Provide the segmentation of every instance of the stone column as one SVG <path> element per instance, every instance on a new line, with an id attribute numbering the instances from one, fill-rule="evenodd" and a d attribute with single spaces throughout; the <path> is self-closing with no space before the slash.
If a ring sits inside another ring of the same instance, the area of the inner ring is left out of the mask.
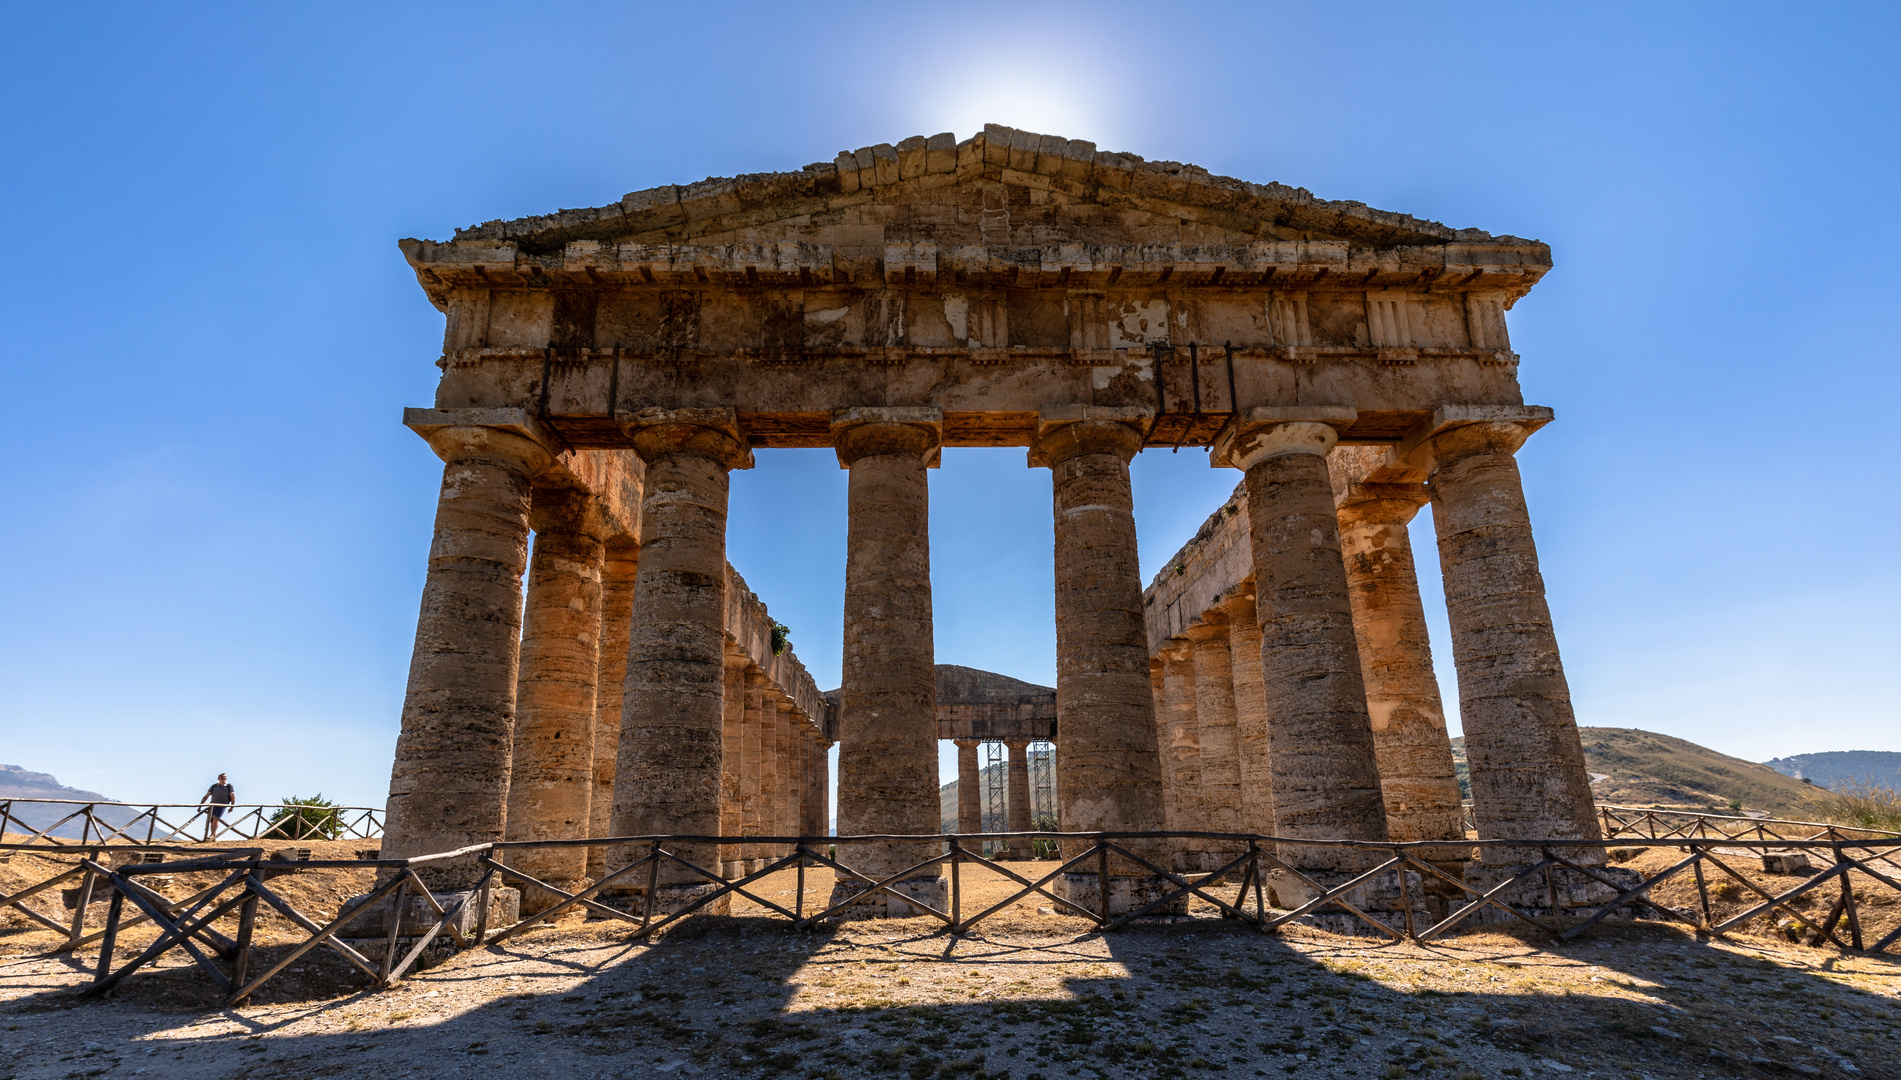
<path id="1" fill-rule="evenodd" d="M 748 668 L 746 676 L 742 752 L 742 806 L 741 835 L 757 837 L 764 834 L 766 775 L 766 675 L 755 666 Z M 761 866 L 762 848 L 756 841 L 741 845 L 741 858 L 748 874 Z"/>
<path id="2" fill-rule="evenodd" d="M 1012 832 L 1023 832 L 1032 829 L 1030 787 L 1027 754 L 1029 739 L 1003 739 L 1007 754 L 1007 773 L 1008 779 L 1006 791 L 1007 829 Z M 1033 848 L 1031 841 L 1024 839 L 1010 841 L 1010 857 L 1016 859 L 1030 859 Z"/>
<path id="3" fill-rule="evenodd" d="M 1385 817 L 1326 457 L 1337 438 L 1333 423 L 1350 423 L 1356 414 L 1351 408 L 1319 407 L 1307 409 L 1256 408 L 1237 416 L 1217 441 L 1212 461 L 1244 470 L 1258 621 L 1263 635 L 1260 660 L 1267 699 L 1270 762 L 1276 831 L 1281 837 L 1387 841 Z M 1347 872 L 1369 864 L 1367 855 L 1349 850 L 1283 845 L 1279 858 L 1301 870 Z"/>
<path id="4" fill-rule="evenodd" d="M 595 499 L 584 493 L 538 485 L 533 494 L 530 519 L 535 531 L 523 629 L 506 837 L 518 841 L 576 839 L 586 836 L 592 805 L 594 732 L 601 624 L 601 580 L 607 523 Z M 576 847 L 509 851 L 507 863 L 570 894 L 583 886 L 587 850 Z M 552 905 L 559 898 L 541 889 L 523 890 L 522 913 L 531 914 Z"/>
<path id="5" fill-rule="evenodd" d="M 404 858 L 502 840 L 510 776 L 521 626 L 522 576 L 526 564 L 532 477 L 550 465 L 553 457 L 526 429 L 457 425 L 454 412 L 415 410 L 405 418 L 445 462 L 432 543 L 393 765 L 382 850 L 389 858 Z M 471 859 L 427 865 L 418 871 L 432 890 L 470 889 L 485 871 Z"/>
<path id="6" fill-rule="evenodd" d="M 1201 828 L 1215 832 L 1241 832 L 1241 783 L 1235 696 L 1227 625 L 1218 609 L 1203 614 L 1204 621 L 1184 631 L 1193 652 L 1193 701 L 1198 744 L 1199 790 L 1202 808 Z M 1245 844 L 1232 841 L 1208 841 L 1207 848 L 1217 859 L 1206 870 L 1226 861 L 1225 854 L 1245 850 Z"/>
<path id="7" fill-rule="evenodd" d="M 778 836 L 783 834 L 782 811 L 782 790 L 786 782 L 786 765 L 782 753 L 782 716 L 779 689 L 768 680 L 763 692 L 761 738 L 762 756 L 760 795 L 760 836 Z M 759 847 L 759 857 L 763 863 L 776 858 L 782 853 L 782 845 L 762 843 Z"/>
<path id="8" fill-rule="evenodd" d="M 1474 805 L 1481 837 L 1600 839 L 1589 779 L 1544 590 L 1515 453 L 1532 431 L 1550 418 L 1549 410 L 1518 407 L 1442 408 L 1415 444 L 1429 470 Z M 1496 849 L 1480 854 L 1488 862 L 1510 855 Z"/>
<path id="9" fill-rule="evenodd" d="M 1241 789 L 1241 830 L 1274 836 L 1272 785 L 1269 753 L 1267 705 L 1261 667 L 1259 663 L 1262 636 L 1257 617 L 1256 599 L 1250 583 L 1247 591 L 1224 600 L 1219 607 L 1226 620 L 1229 637 L 1230 671 L 1234 692 L 1235 727 Z"/>
<path id="10" fill-rule="evenodd" d="M 731 409 L 638 412 L 626 425 L 636 451 L 648 465 L 642 508 L 643 547 L 639 566 L 626 679 L 612 823 L 616 835 L 715 834 L 719 825 L 724 682 L 726 588 L 725 531 L 730 469 L 751 466 L 751 457 Z M 658 910 L 688 903 L 715 886 L 670 862 L 660 868 Z M 718 873 L 716 844 L 677 844 L 671 849 L 687 862 Z M 630 861 L 646 852 L 632 849 L 619 854 Z M 629 891 L 646 888 L 643 880 L 629 883 Z"/>
<path id="11" fill-rule="evenodd" d="M 927 469 L 938 461 L 942 432 L 942 414 L 933 409 L 853 409 L 834 414 L 831 431 L 841 466 L 850 470 L 843 661 L 838 732 L 841 749 L 838 820 L 840 834 L 936 834 L 941 827 L 936 758 L 936 699 L 929 548 Z M 896 874 L 935 854 L 935 844 L 856 844 L 840 850 L 840 861 L 878 880 Z M 943 911 L 947 906 L 947 883 L 936 865 L 899 884 L 897 889 Z M 849 910 L 852 914 L 905 916 L 917 913 L 907 904 L 881 896 Z M 862 882 L 840 879 L 834 887 L 834 904 L 864 890 Z"/>
<path id="12" fill-rule="evenodd" d="M 981 739 L 953 739 L 957 749 L 958 781 L 957 832 L 974 834 L 982 832 L 982 800 L 980 788 L 980 767 L 978 755 Z"/>
<path id="13" fill-rule="evenodd" d="M 1159 654 L 1163 662 L 1163 710 L 1160 720 L 1168 801 L 1168 830 L 1178 832 L 1203 830 L 1205 826 L 1201 779 L 1199 729 L 1196 707 L 1194 651 L 1191 645 L 1176 638 L 1163 647 Z M 1175 869 L 1200 870 L 1206 843 L 1197 839 L 1176 840 Z"/>
<path id="14" fill-rule="evenodd" d="M 590 800 L 589 837 L 610 836 L 614 776 L 617 760 L 628 646 L 639 547 L 631 539 L 608 543 L 602 568 L 600 660 L 596 685 L 596 715 L 594 728 L 593 787 Z M 608 872 L 605 847 L 588 848 L 586 875 L 596 881 Z"/>
<path id="15" fill-rule="evenodd" d="M 737 645 L 729 644 L 726 655 L 721 746 L 722 753 L 720 835 L 727 837 L 740 836 L 743 831 L 743 779 L 746 682 L 751 660 Z M 735 842 L 720 845 L 721 874 L 729 881 L 744 875 L 741 845 Z"/>
<path id="16" fill-rule="evenodd" d="M 835 743 L 820 736 L 816 744 L 816 781 L 818 800 L 814 833 L 820 836 L 831 835 L 830 808 L 831 789 L 829 751 Z"/>
<path id="17" fill-rule="evenodd" d="M 1348 478 L 1346 447 L 1334 452 L 1334 479 L 1344 561 L 1389 831 L 1393 841 L 1460 840 L 1464 837 L 1460 792 L 1429 643 L 1407 526 L 1429 494 L 1421 483 L 1368 483 Z M 1353 448 L 1360 459 L 1385 458 L 1384 448 Z"/>
<path id="18" fill-rule="evenodd" d="M 1043 410 L 1029 455 L 1030 465 L 1051 469 L 1053 489 L 1058 722 L 1064 749 L 1058 761 L 1059 820 L 1062 831 L 1149 831 L 1164 827 L 1164 795 L 1153 702 L 1128 463 L 1141 447 L 1148 413 L 1142 410 L 1063 406 Z M 1106 908 L 1111 912 L 1132 910 L 1154 900 L 1160 880 L 1140 865 L 1118 859 L 1111 862 Z M 1057 883 L 1065 897 L 1094 910 L 1103 910 L 1104 888 L 1094 872 L 1065 874 Z M 1166 858 L 1166 844 L 1141 842 L 1133 847 L 1154 863 Z"/>
<path id="19" fill-rule="evenodd" d="M 781 762 L 780 785 L 777 794 L 777 834 L 784 836 L 796 836 L 800 830 L 798 818 L 799 792 L 802 781 L 803 768 L 799 753 L 799 739 L 800 713 L 790 701 L 782 699 L 779 704 L 780 717 L 776 734 Z M 774 853 L 783 856 L 792 854 L 795 845 L 781 843 Z"/>

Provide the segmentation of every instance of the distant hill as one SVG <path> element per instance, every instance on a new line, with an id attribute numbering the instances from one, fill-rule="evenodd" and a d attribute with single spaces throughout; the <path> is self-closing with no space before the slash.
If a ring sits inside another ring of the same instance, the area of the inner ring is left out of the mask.
<path id="1" fill-rule="evenodd" d="M 0 764 L 0 799 L 50 799 L 95 802 L 112 801 L 109 797 L 96 792 L 63 786 L 50 774 L 33 772 L 19 766 Z M 23 824 L 36 831 L 54 823 L 73 809 L 38 805 L 30 803 L 16 803 L 10 812 L 14 821 L 8 823 L 7 831 L 18 832 Z M 80 833 L 77 824 L 56 829 L 53 835 L 77 837 Z M 117 818 L 109 818 L 116 824 L 122 824 Z"/>
<path id="2" fill-rule="evenodd" d="M 1787 776 L 1812 781 L 1815 785 L 1832 788 L 1848 783 L 1870 784 L 1901 789 L 1901 752 L 1877 751 L 1838 751 L 1795 755 L 1771 760 L 1765 765 Z"/>
<path id="3" fill-rule="evenodd" d="M 1744 810 L 1764 811 L 1775 817 L 1813 818 L 1821 794 L 1816 788 L 1765 765 L 1725 755 L 1686 740 L 1636 729 L 1580 727 L 1595 798 L 1601 804 L 1728 810 L 1730 801 L 1740 801 Z M 1463 783 L 1465 772 L 1464 738 L 1453 739 L 1455 757 Z"/>

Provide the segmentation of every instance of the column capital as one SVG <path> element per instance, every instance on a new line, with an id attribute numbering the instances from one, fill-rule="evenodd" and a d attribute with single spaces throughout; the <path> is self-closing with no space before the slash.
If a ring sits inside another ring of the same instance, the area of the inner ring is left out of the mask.
<path id="1" fill-rule="evenodd" d="M 1534 433 L 1554 419 L 1554 410 L 1545 406 L 1448 404 L 1437 407 L 1428 420 L 1407 433 L 1393 450 L 1393 458 L 1415 468 L 1432 470 L 1441 459 L 1459 457 L 1480 450 L 1502 450 L 1513 454 Z"/>
<path id="2" fill-rule="evenodd" d="M 561 532 L 584 535 L 604 543 L 607 536 L 616 532 L 614 524 L 605 513 L 601 500 L 589 493 L 566 487 L 535 483 L 530 502 L 530 526 L 536 533 Z"/>
<path id="3" fill-rule="evenodd" d="M 518 465 L 530 476 L 543 472 L 553 463 L 557 455 L 554 441 L 526 410 L 515 408 L 450 410 L 405 408 L 403 423 L 428 442 L 435 453 L 446 462 L 489 460 Z"/>
<path id="4" fill-rule="evenodd" d="M 1339 430 L 1352 424 L 1357 418 L 1357 410 L 1350 406 L 1314 405 L 1289 407 L 1254 407 L 1236 414 L 1217 436 L 1211 448 L 1210 461 L 1212 466 L 1246 470 L 1256 463 L 1270 457 L 1293 453 L 1327 454 L 1338 440 Z"/>
<path id="5" fill-rule="evenodd" d="M 1014 753 L 1020 753 L 1026 750 L 1031 743 L 1036 740 L 1024 738 L 1005 738 L 1000 740 L 1008 749 Z"/>
<path id="6" fill-rule="evenodd" d="M 1192 644 L 1196 644 L 1217 639 L 1226 640 L 1228 616 L 1218 608 L 1210 608 L 1201 614 L 1198 622 L 1183 629 L 1180 636 Z"/>
<path id="7" fill-rule="evenodd" d="M 738 423 L 736 410 L 729 407 L 702 409 L 643 409 L 622 419 L 621 425 L 640 457 L 650 463 L 662 456 L 685 456 L 705 458 L 727 469 L 749 469 L 754 465 L 750 445 Z"/>
<path id="8" fill-rule="evenodd" d="M 1244 587 L 1224 597 L 1213 608 L 1219 611 L 1229 625 L 1236 624 L 1252 625 L 1257 617 L 1257 595 L 1251 587 Z"/>
<path id="9" fill-rule="evenodd" d="M 962 749 L 974 749 L 980 746 L 983 740 L 972 738 L 956 738 L 952 740 L 954 745 Z"/>
<path id="10" fill-rule="evenodd" d="M 1165 662 L 1187 662 L 1192 661 L 1192 647 L 1190 643 L 1179 639 L 1171 639 L 1156 651 L 1156 655 Z"/>
<path id="11" fill-rule="evenodd" d="M 921 407 L 857 407 L 834 411 L 831 418 L 830 431 L 841 468 L 849 469 L 860 458 L 875 456 L 901 456 L 921 458 L 927 467 L 936 467 L 940 464 L 943 435 L 943 415 L 941 409 Z"/>
<path id="12" fill-rule="evenodd" d="M 1081 454 L 1114 453 L 1127 462 L 1140 450 L 1154 415 L 1153 410 L 1139 407 L 1111 407 L 1076 405 L 1050 405 L 1039 410 L 1037 430 L 1029 450 L 1028 458 L 1030 467 L 1051 467 Z"/>

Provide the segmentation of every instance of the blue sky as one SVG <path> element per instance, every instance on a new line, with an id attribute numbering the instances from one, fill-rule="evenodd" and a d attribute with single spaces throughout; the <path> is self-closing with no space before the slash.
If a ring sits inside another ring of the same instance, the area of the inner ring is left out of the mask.
<path id="1" fill-rule="evenodd" d="M 1527 398 L 1559 413 L 1520 455 L 1580 722 L 1670 732 L 1750 759 L 1834 749 L 1901 749 L 1891 625 L 1901 592 L 1896 536 L 1897 10 L 1890 5 L 998 5 L 635 5 L 11 6 L 0 17 L 0 184 L 15 254 L 0 265 L 10 414 L 0 433 L 9 514 L 0 541 L 0 758 L 127 799 L 192 799 L 223 769 L 248 800 L 317 791 L 355 803 L 383 800 L 440 467 L 399 421 L 402 406 L 429 403 L 442 327 L 394 245 L 486 219 L 603 203 L 640 187 L 827 161 L 840 149 L 999 122 L 1466 226 L 1549 241 L 1557 267 L 1510 316 Z M 932 480 L 938 659 L 1052 682 L 1049 478 L 1015 451 L 950 450 Z M 838 680 L 845 479 L 828 452 L 778 451 L 734 479 L 730 552 L 824 687 Z M 1152 574 L 1236 481 L 1187 451 L 1143 454 L 1134 469 L 1144 567 Z M 1416 524 L 1429 609 L 1439 606 L 1428 519 Z M 1447 700 L 1456 700 L 1442 616 L 1433 624 Z"/>

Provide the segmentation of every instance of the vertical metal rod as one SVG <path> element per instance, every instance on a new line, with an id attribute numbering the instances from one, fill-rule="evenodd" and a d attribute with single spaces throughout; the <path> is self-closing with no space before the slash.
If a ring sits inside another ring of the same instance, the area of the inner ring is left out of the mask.
<path id="1" fill-rule="evenodd" d="M 1097 847 L 1100 903 L 1101 911 L 1101 924 L 1106 925 L 1110 920 L 1110 883 L 1108 869 L 1108 846 L 1106 840 L 1100 839 L 1096 841 Z"/>
<path id="2" fill-rule="evenodd" d="M 1198 343 L 1191 341 L 1189 345 L 1193 409 L 1194 415 L 1199 416 L 1202 411 L 1199 389 L 1199 376 Z"/>
<path id="3" fill-rule="evenodd" d="M 1167 413 L 1167 401 L 1162 366 L 1163 346 L 1159 343 L 1151 343 L 1152 372 L 1155 384 L 1157 397 L 1157 417 Z"/>
<path id="4" fill-rule="evenodd" d="M 1238 413 L 1238 396 L 1236 390 L 1236 386 L 1234 366 L 1234 348 L 1231 341 L 1224 343 L 1227 376 L 1230 399 L 1230 412 Z"/>
<path id="5" fill-rule="evenodd" d="M 798 861 L 796 865 L 797 879 L 794 910 L 795 916 L 795 921 L 802 920 L 803 898 L 805 893 L 806 847 L 802 840 L 795 848 Z"/>

